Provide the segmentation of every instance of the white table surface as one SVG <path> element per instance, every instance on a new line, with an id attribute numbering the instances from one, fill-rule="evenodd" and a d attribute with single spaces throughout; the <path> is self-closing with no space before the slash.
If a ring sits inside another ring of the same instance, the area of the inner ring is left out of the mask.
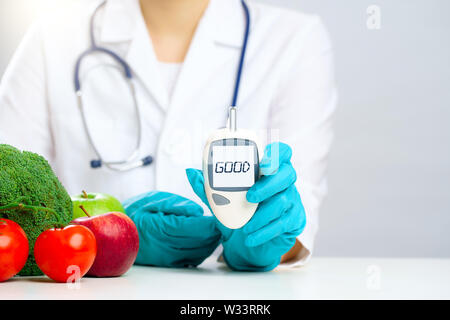
<path id="1" fill-rule="evenodd" d="M 56 283 L 45 277 L 16 277 L 0 284 L 0 299 L 189 299 L 354 299 L 450 299 L 450 259 L 403 259 L 359 258 L 313 258 L 307 266 L 294 269 L 278 269 L 265 273 L 255 273 L 233 272 L 213 259 L 207 259 L 198 269 L 175 269 L 135 266 L 122 277 L 114 278 L 83 278 L 78 286 Z"/>

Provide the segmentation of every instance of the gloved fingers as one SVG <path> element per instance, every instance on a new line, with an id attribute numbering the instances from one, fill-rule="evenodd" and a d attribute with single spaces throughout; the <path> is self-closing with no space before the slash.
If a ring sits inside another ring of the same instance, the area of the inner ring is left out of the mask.
<path id="1" fill-rule="evenodd" d="M 285 230 L 284 228 L 284 224 L 288 223 L 290 219 L 288 214 L 285 214 L 280 217 L 274 221 L 260 229 L 248 235 L 245 241 L 245 245 L 248 247 L 254 247 L 259 246 L 267 242 L 268 242 L 282 234 Z"/>
<path id="2" fill-rule="evenodd" d="M 164 228 L 164 232 L 168 234 L 172 237 L 180 239 L 185 239 L 182 241 L 188 241 L 192 240 L 194 243 L 200 240 L 204 240 L 221 237 L 220 231 L 216 227 L 215 217 L 211 216 L 190 217 L 176 216 L 165 216 L 163 220 Z"/>
<path id="3" fill-rule="evenodd" d="M 206 196 L 204 189 L 204 180 L 202 171 L 197 169 L 188 168 L 187 170 L 186 168 L 186 174 L 189 182 L 192 188 L 195 193 L 202 201 L 204 203 L 209 207 L 209 203 Z"/>
<path id="4" fill-rule="evenodd" d="M 285 233 L 284 234 L 284 235 L 289 236 L 296 237 L 300 235 L 303 231 L 306 226 L 306 214 L 302 203 L 299 201 L 300 202 L 296 202 L 292 210 L 296 213 L 297 217 L 295 218 L 293 217 L 297 223 L 298 224 L 292 224 L 296 227 L 291 228 L 287 228 Z"/>
<path id="5" fill-rule="evenodd" d="M 236 230 L 235 229 L 231 229 L 225 226 L 214 216 L 216 228 L 218 229 L 221 234 L 222 238 L 222 241 L 228 241 L 228 240 L 233 234 Z"/>
<path id="6" fill-rule="evenodd" d="M 139 237 L 139 252 L 138 257 L 141 256 L 143 257 L 150 253 L 145 248 L 149 247 L 152 248 L 156 247 L 158 243 L 165 243 L 166 247 L 173 239 L 165 232 L 161 222 L 164 216 L 163 212 L 151 213 L 139 210 L 129 216 L 135 224 L 138 231 Z M 143 258 L 143 262 L 144 261 L 149 259 Z"/>
<path id="7" fill-rule="evenodd" d="M 126 212 L 130 214 L 134 212 L 139 209 L 142 205 L 146 204 L 148 201 L 147 199 L 152 197 L 152 196 L 157 193 L 154 191 L 150 191 L 152 192 L 143 193 L 133 197 L 129 198 L 123 202 L 122 203 L 123 206 Z"/>
<path id="8" fill-rule="evenodd" d="M 278 237 L 271 240 L 269 245 L 277 248 L 277 252 L 279 253 L 280 257 L 289 251 L 295 244 L 296 240 L 296 236 L 288 236 L 284 237 Z"/>
<path id="9" fill-rule="evenodd" d="M 215 227 L 215 222 L 213 217 L 207 217 L 203 216 L 197 217 L 192 217 L 171 215 L 167 215 L 161 212 L 155 213 L 151 213 L 143 211 L 139 211 L 131 218 L 135 223 L 142 240 L 146 242 L 158 241 L 165 244 L 168 247 L 183 249 L 208 246 L 212 243 L 218 242 L 221 236 L 220 232 Z"/>
<path id="10" fill-rule="evenodd" d="M 258 203 L 263 201 L 275 195 L 276 194 L 285 190 L 289 187 L 294 184 L 297 178 L 295 170 L 290 163 L 283 163 L 277 173 L 273 175 L 263 176 L 247 191 L 246 197 L 248 202 L 254 203 Z"/>
<path id="11" fill-rule="evenodd" d="M 215 249 L 219 245 L 220 241 L 220 236 L 213 237 L 215 238 L 194 239 L 178 238 L 178 242 L 171 242 L 167 245 L 178 251 L 180 256 L 185 256 L 186 252 L 195 250 L 199 251 L 203 251 L 209 248 Z"/>
<path id="12" fill-rule="evenodd" d="M 243 227 L 243 231 L 246 235 L 254 232 L 269 224 L 273 221 L 279 218 L 291 205 L 288 200 L 286 194 L 283 192 L 277 194 L 270 198 L 262 202 L 261 202 L 254 215 L 248 223 Z"/>
<path id="13" fill-rule="evenodd" d="M 178 255 L 172 257 L 171 266 L 176 267 L 182 268 L 192 266 L 196 267 L 201 264 L 204 260 L 210 256 L 218 245 L 218 241 L 214 246 L 201 247 L 185 249 L 179 253 L 178 251 Z"/>
<path id="14" fill-rule="evenodd" d="M 193 201 L 178 195 L 166 192 L 156 191 L 145 193 L 129 199 L 123 203 L 125 210 L 129 216 L 137 211 L 156 212 L 163 212 L 167 214 L 190 216 L 203 216 L 203 208 Z"/>
<path id="15" fill-rule="evenodd" d="M 170 240 L 170 236 L 164 231 L 163 223 L 162 222 L 164 218 L 164 213 L 160 212 L 156 212 L 152 213 L 141 210 L 137 210 L 134 214 L 130 216 L 137 228 L 140 236 L 143 240 L 151 242 L 155 239 L 162 240 Z"/>
<path id="16" fill-rule="evenodd" d="M 272 175 L 276 173 L 280 166 L 284 163 L 289 163 L 292 155 L 292 149 L 286 144 L 279 142 L 275 142 L 266 146 L 263 157 L 260 163 L 260 171 L 262 175 Z"/>
<path id="17" fill-rule="evenodd" d="M 303 230 L 306 220 L 305 214 L 301 210 L 298 204 L 293 204 L 284 214 L 277 219 L 260 229 L 248 235 L 247 239 L 245 241 L 246 246 L 251 247 L 258 246 L 280 236 L 289 234 L 289 236 L 293 236 L 295 232 L 297 236 L 301 233 L 300 229 Z"/>
<path id="18" fill-rule="evenodd" d="M 243 271 L 269 271 L 275 268 L 279 263 L 284 250 L 284 246 L 280 248 L 280 245 L 271 242 L 260 246 L 249 248 L 242 244 L 244 241 L 245 237 L 240 241 L 229 243 L 223 243 L 224 248 L 223 255 L 224 259 L 228 266 L 234 270 Z"/>
<path id="19" fill-rule="evenodd" d="M 168 194 L 164 197 L 153 203 L 153 206 L 156 210 L 164 212 L 166 214 L 170 214 L 186 216 L 202 216 L 204 212 L 202 207 L 193 201 L 178 195 L 167 193 Z"/>
<path id="20" fill-rule="evenodd" d="M 161 202 L 150 202 L 141 206 L 139 211 L 148 213 L 149 214 L 158 212 L 162 212 L 166 215 L 182 216 L 191 217 L 196 217 L 203 216 L 203 208 L 199 205 L 191 200 L 185 199 L 184 201 L 174 202 L 166 202 L 165 204 L 163 199 Z"/>
<path id="21" fill-rule="evenodd" d="M 153 241 L 144 243 L 140 246 L 137 258 L 135 263 L 143 265 L 152 265 L 166 267 L 181 267 L 196 266 L 203 262 L 215 249 L 218 245 L 219 241 L 208 243 L 199 243 L 199 246 L 191 248 L 178 248 L 175 246 L 170 245 L 165 241 L 153 239 Z"/>

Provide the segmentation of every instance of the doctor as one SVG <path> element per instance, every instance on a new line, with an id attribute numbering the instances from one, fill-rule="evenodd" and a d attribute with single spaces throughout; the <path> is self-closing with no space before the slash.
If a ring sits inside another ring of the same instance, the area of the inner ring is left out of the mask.
<path id="1" fill-rule="evenodd" d="M 331 121 L 336 102 L 331 45 L 321 20 L 316 16 L 293 12 L 249 1 L 250 28 L 237 103 L 240 126 L 259 132 L 270 130 L 280 142 L 279 168 L 275 174 L 264 176 L 248 191 L 247 200 L 260 204 L 257 213 L 243 229 L 228 230 L 210 215 L 206 206 L 195 203 L 199 198 L 205 202 L 201 171 L 192 168 L 201 168 L 202 149 L 209 133 L 224 125 L 234 88 L 246 26 L 245 10 L 240 0 L 109 0 L 95 1 L 89 7 L 83 2 L 50 14 L 39 21 L 29 30 L 5 72 L 0 88 L 0 142 L 36 152 L 47 158 L 69 193 L 79 193 L 82 189 L 113 194 L 123 200 L 128 213 L 138 226 L 141 243 L 137 263 L 175 267 L 198 265 L 222 242 L 224 260 L 234 270 L 270 270 L 278 266 L 301 266 L 310 258 L 317 229 L 319 209 L 326 191 L 326 161 L 332 139 Z M 130 170 L 118 170 L 106 164 L 122 161 L 133 153 L 146 164 Z M 86 54 L 75 73 L 75 66 L 81 54 L 94 44 L 113 52 L 119 60 L 103 51 Z M 83 93 L 81 110 L 74 88 L 74 73 L 78 74 Z M 132 80 L 125 77 L 121 58 L 129 67 Z M 266 151 L 263 162 L 267 164 L 275 159 Z"/>

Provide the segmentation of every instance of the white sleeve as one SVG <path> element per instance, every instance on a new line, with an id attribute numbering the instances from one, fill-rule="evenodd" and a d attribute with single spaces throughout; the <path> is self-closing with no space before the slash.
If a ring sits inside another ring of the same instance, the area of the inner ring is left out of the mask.
<path id="1" fill-rule="evenodd" d="M 284 73 L 281 78 L 279 89 L 275 97 L 271 111 L 271 128 L 278 129 L 280 141 L 289 144 L 293 150 L 292 163 L 298 175 L 296 184 L 306 211 L 307 224 L 303 232 L 298 239 L 304 247 L 296 258 L 289 263 L 285 263 L 279 266 L 297 266 L 305 264 L 310 257 L 313 250 L 314 240 L 318 227 L 318 220 L 319 210 L 327 190 L 326 177 L 327 158 L 333 137 L 332 126 L 332 116 L 336 107 L 337 97 L 334 79 L 333 60 L 331 43 L 324 26 L 318 17 L 314 17 L 308 28 L 298 32 L 297 39 L 293 39 L 285 52 L 289 52 L 285 58 Z"/>
<path id="2" fill-rule="evenodd" d="M 0 142 L 12 145 L 20 149 L 36 152 L 50 160 L 52 155 L 52 138 L 49 123 L 49 115 L 48 111 L 45 60 L 41 29 L 37 23 L 29 29 L 9 64 L 0 83 Z"/>

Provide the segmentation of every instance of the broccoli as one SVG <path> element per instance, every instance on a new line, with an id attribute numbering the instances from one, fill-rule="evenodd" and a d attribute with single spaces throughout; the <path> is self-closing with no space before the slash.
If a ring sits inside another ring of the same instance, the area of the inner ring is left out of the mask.
<path id="1" fill-rule="evenodd" d="M 24 230 L 28 237 L 30 250 L 28 260 L 19 275 L 41 275 L 42 273 L 36 264 L 33 253 L 35 240 L 43 231 L 53 227 L 61 227 L 67 225 L 72 219 L 72 204 L 71 199 L 67 192 L 53 172 L 48 162 L 41 156 L 31 152 L 21 151 L 11 146 L 4 144 L 0 144 L 0 218 L 6 218 L 17 222 Z"/>

